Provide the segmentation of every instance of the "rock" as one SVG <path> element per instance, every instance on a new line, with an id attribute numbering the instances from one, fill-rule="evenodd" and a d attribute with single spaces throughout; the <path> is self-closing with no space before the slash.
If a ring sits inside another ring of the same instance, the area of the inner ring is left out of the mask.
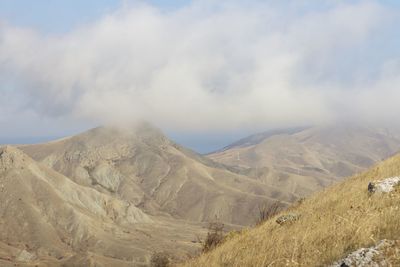
<path id="1" fill-rule="evenodd" d="M 394 190 L 395 186 L 400 185 L 400 177 L 391 177 L 386 179 L 370 182 L 368 185 L 368 191 L 371 193 L 386 193 L 390 192 Z"/>
<path id="2" fill-rule="evenodd" d="M 377 267 L 384 266 L 389 266 L 385 259 L 380 258 L 376 257 L 381 254 L 384 248 L 393 244 L 393 241 L 386 240 L 382 240 L 375 246 L 368 248 L 361 248 L 353 252 L 346 257 L 330 265 L 330 267 L 339 267 L 362 266 Z"/>
<path id="3" fill-rule="evenodd" d="M 36 256 L 33 254 L 25 250 L 22 250 L 17 257 L 17 260 L 20 261 L 26 262 L 36 259 Z"/>
<path id="4" fill-rule="evenodd" d="M 6 171 L 13 168 L 20 168 L 24 166 L 25 165 L 24 161 L 26 161 L 27 157 L 18 149 L 11 146 L 2 146 L 4 147 L 0 147 L 0 171 Z"/>
<path id="5" fill-rule="evenodd" d="M 285 225 L 284 224 L 296 221 L 300 218 L 300 215 L 295 213 L 290 213 L 281 216 L 277 218 L 276 222 L 281 225 Z"/>
<path id="6" fill-rule="evenodd" d="M 110 163 L 106 162 L 98 162 L 94 169 L 89 173 L 91 178 L 93 179 L 92 183 L 94 184 L 98 184 L 99 185 L 110 192 L 114 193 L 118 190 L 120 183 L 123 178 L 122 176 Z"/>

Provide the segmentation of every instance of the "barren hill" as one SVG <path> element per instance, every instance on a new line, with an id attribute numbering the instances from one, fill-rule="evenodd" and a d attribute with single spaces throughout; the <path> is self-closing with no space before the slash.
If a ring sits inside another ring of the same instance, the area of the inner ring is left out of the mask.
<path id="1" fill-rule="evenodd" d="M 168 215 L 174 218 L 185 219 L 192 221 L 205 222 L 213 220 L 217 217 L 223 222 L 244 225 L 254 223 L 257 208 L 259 203 L 278 200 L 288 203 L 296 199 L 295 195 L 250 178 L 230 171 L 195 153 L 180 146 L 169 140 L 157 129 L 147 124 L 142 124 L 134 128 L 125 129 L 102 127 L 94 129 L 79 135 L 44 144 L 24 146 L 20 147 L 34 159 L 43 163 L 50 168 L 56 170 L 80 185 L 131 203 L 149 214 L 158 215 Z"/>
<path id="2" fill-rule="evenodd" d="M 397 132 L 393 133 L 388 130 L 355 126 L 341 125 L 292 129 L 262 133 L 241 140 L 219 151 L 208 155 L 210 159 L 227 165 L 239 167 L 241 172 L 267 184 L 275 186 L 287 192 L 299 195 L 305 195 L 327 186 L 333 182 L 362 171 L 375 163 L 392 155 L 400 150 L 400 138 Z"/>
<path id="3" fill-rule="evenodd" d="M 386 132 L 367 131 L 363 129 L 332 129 L 312 128 L 270 133 L 248 139 L 210 156 L 222 163 L 217 163 L 177 144 L 165 137 L 161 131 L 148 124 L 141 124 L 130 128 L 99 127 L 80 134 L 44 144 L 0 147 L 0 266 L 47 264 L 51 266 L 63 265 L 80 266 L 96 265 L 103 266 L 147 266 L 151 253 L 159 251 L 169 252 L 176 260 L 182 259 L 200 248 L 195 236 L 204 236 L 206 223 L 218 219 L 233 228 L 237 225 L 249 225 L 255 222 L 259 205 L 268 202 L 279 200 L 287 204 L 294 202 L 299 196 L 326 185 L 349 173 L 360 170 L 399 149 L 400 140 Z M 240 160 L 239 166 L 227 167 L 227 164 L 238 155 Z"/>
<path id="4" fill-rule="evenodd" d="M 181 257 L 196 250 L 197 246 L 191 242 L 194 233 L 203 233 L 202 228 L 198 225 L 156 216 L 147 215 L 129 202 L 108 195 L 91 188 L 79 185 L 62 175 L 35 161 L 18 149 L 9 146 L 0 148 L 0 266 L 13 266 L 17 263 L 21 265 L 47 264 L 51 266 L 65 265 L 70 266 L 87 266 L 94 264 L 105 266 L 117 266 L 146 265 L 152 252 L 160 250 L 170 252 Z"/>
<path id="5" fill-rule="evenodd" d="M 217 218 L 224 223 L 242 225 L 254 223 L 259 204 L 278 200 L 288 203 L 294 201 L 296 197 L 242 175 L 233 172 L 169 140 L 157 129 L 147 124 L 128 129 L 100 127 L 78 135 L 43 144 L 16 147 L 6 146 L 0 148 L 0 264 L 6 266 L 16 264 L 36 264 L 85 266 L 89 265 L 114 266 L 147 265 L 151 254 L 158 251 L 167 251 L 176 259 L 182 259 L 200 248 L 195 236 L 204 234 L 204 224 Z"/>

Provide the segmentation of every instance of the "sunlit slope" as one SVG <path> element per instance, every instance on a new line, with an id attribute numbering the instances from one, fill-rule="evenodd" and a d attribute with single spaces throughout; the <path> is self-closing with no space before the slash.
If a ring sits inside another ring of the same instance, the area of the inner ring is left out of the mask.
<path id="1" fill-rule="evenodd" d="M 345 177 L 364 171 L 375 163 L 393 155 L 400 150 L 400 138 L 397 131 L 377 128 L 362 127 L 351 125 L 335 125 L 331 126 L 291 129 L 284 131 L 269 132 L 248 137 L 224 149 L 208 155 L 211 159 L 224 164 L 240 167 L 242 172 L 263 182 L 280 188 L 285 191 L 299 195 L 307 195 Z"/>
<path id="2" fill-rule="evenodd" d="M 281 226 L 275 222 L 278 215 L 258 227 L 243 232 L 234 236 L 225 243 L 213 251 L 185 264 L 187 266 L 323 266 L 334 262 L 361 247 L 368 247 L 383 239 L 396 240 L 400 239 L 400 192 L 399 188 L 388 194 L 369 194 L 367 189 L 369 181 L 400 175 L 400 155 L 391 158 L 362 174 L 354 176 L 311 196 L 302 203 L 282 213 L 292 212 L 300 215 L 300 219 L 292 223 Z M 395 266 L 400 263 L 400 257 L 398 253 L 387 255 L 389 263 Z"/>

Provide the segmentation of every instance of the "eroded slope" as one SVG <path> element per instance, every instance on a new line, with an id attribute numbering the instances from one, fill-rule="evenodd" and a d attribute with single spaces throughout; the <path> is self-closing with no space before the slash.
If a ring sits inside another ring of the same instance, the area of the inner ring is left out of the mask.
<path id="1" fill-rule="evenodd" d="M 162 214 L 193 221 L 208 221 L 213 220 L 217 217 L 224 222 L 243 225 L 254 223 L 257 209 L 259 203 L 280 200 L 287 203 L 294 201 L 297 196 L 248 177 L 230 171 L 194 153 L 183 148 L 169 140 L 157 129 L 145 124 L 133 129 L 97 128 L 76 136 L 46 144 L 26 146 L 20 148 L 37 160 L 68 177 L 80 185 L 88 187 L 132 203 L 148 213 L 156 215 Z"/>
<path id="2" fill-rule="evenodd" d="M 147 215 L 132 203 L 111 196 L 88 187 L 81 186 L 62 175 L 36 162 L 21 151 L 12 147 L 0 147 L 0 265 L 13 264 L 43 264 L 48 263 L 51 267 L 63 264 L 81 266 L 87 266 L 91 263 L 104 266 L 119 266 L 144 265 L 148 263 L 151 253 L 158 250 L 169 251 L 178 257 L 182 257 L 197 249 L 197 245 L 192 243 L 194 233 L 203 231 L 201 227 L 185 222 Z"/>

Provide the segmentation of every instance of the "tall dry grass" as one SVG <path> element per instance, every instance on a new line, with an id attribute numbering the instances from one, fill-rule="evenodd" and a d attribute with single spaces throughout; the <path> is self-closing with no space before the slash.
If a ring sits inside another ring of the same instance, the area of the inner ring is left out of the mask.
<path id="1" fill-rule="evenodd" d="M 300 219 L 292 224 L 280 226 L 275 221 L 278 214 L 256 228 L 234 235 L 220 246 L 213 250 L 183 264 L 183 266 L 271 266 L 322 266 L 332 263 L 358 248 L 370 246 L 382 239 L 400 239 L 400 189 L 386 195 L 370 195 L 367 190 L 368 182 L 374 180 L 400 175 L 400 156 L 396 156 L 380 164 L 363 174 L 357 175 L 311 196 L 299 205 L 288 209 L 302 215 Z M 395 261 L 400 259 L 395 256 Z"/>

